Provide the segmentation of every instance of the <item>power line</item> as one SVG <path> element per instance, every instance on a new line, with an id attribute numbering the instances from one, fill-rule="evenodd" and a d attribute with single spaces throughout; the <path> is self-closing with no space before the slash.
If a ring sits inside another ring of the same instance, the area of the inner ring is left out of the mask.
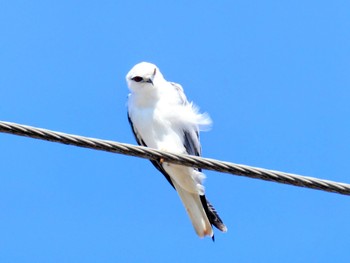
<path id="1" fill-rule="evenodd" d="M 58 132 L 9 122 L 0 121 L 0 132 L 55 142 L 87 148 L 128 155 L 154 160 L 158 160 L 161 158 L 166 162 L 178 164 L 226 173 L 258 179 L 297 186 L 337 193 L 345 195 L 350 195 L 350 184 L 342 183 L 314 178 L 276 171 L 242 165 L 206 158 L 181 154 L 174 154 L 145 147 L 111 141 L 92 138 Z"/>

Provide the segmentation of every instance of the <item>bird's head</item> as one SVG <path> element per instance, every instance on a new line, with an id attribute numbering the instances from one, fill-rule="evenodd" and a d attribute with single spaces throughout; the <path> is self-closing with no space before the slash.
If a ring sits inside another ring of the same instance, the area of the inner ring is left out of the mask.
<path id="1" fill-rule="evenodd" d="M 128 84 L 129 90 L 137 92 L 138 90 L 153 89 L 154 89 L 155 86 L 157 81 L 163 79 L 163 77 L 159 70 L 157 66 L 151 63 L 146 62 L 142 62 L 137 64 L 130 70 L 126 76 L 126 80 Z"/>

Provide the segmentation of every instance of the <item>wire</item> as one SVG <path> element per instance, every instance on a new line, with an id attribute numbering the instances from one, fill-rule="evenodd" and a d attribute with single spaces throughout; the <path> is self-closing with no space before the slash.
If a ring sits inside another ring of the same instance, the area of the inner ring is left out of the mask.
<path id="1" fill-rule="evenodd" d="M 55 142 L 87 148 L 122 154 L 144 158 L 152 160 L 160 160 L 161 158 L 166 162 L 178 164 L 226 173 L 258 179 L 297 186 L 337 193 L 345 195 L 350 195 L 350 184 L 347 184 L 310 177 L 259 168 L 206 158 L 181 154 L 174 154 L 145 147 L 105 140 L 98 139 L 63 133 L 14 123 L 0 121 L 0 132 Z"/>

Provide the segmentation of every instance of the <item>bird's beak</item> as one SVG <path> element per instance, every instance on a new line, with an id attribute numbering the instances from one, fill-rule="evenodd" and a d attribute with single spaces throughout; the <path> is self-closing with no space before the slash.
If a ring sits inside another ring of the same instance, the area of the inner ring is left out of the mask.
<path id="1" fill-rule="evenodd" d="M 151 77 L 147 80 L 147 82 L 152 84 L 153 85 L 154 85 L 153 82 L 156 72 L 156 68 L 155 68 L 153 73 Z"/>
<path id="2" fill-rule="evenodd" d="M 154 74 L 153 76 L 149 78 L 149 79 L 145 82 L 150 83 L 153 85 L 153 82 Z"/>

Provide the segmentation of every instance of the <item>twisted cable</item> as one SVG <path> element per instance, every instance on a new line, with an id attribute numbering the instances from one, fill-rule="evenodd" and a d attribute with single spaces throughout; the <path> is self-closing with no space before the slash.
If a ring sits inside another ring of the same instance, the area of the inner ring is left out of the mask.
<path id="1" fill-rule="evenodd" d="M 310 177 L 259 168 L 227 162 L 206 158 L 188 155 L 165 152 L 150 148 L 123 143 L 63 133 L 9 122 L 0 121 L 0 132 L 33 138 L 70 145 L 104 151 L 122 154 L 154 160 L 160 160 L 161 158 L 166 162 L 210 170 L 269 181 L 320 190 L 337 193 L 345 195 L 350 195 L 350 184 L 347 184 Z"/>

